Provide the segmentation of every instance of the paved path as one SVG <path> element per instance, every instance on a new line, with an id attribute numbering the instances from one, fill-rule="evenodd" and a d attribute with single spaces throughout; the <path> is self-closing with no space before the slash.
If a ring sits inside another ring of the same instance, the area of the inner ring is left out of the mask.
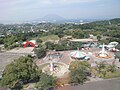
<path id="1" fill-rule="evenodd" d="M 3 71 L 7 65 L 13 61 L 15 59 L 19 57 L 25 55 L 23 54 L 10 53 L 4 52 L 5 53 L 0 53 L 0 76 L 1 76 Z"/>
<path id="2" fill-rule="evenodd" d="M 69 64 L 71 60 L 70 57 L 70 52 L 72 51 L 55 51 L 57 52 L 53 52 L 53 54 L 56 53 L 60 53 L 61 57 L 59 58 L 60 57 L 53 58 L 51 59 L 55 62 L 60 62 L 65 64 Z M 40 59 L 36 62 L 38 66 L 42 64 L 47 63 L 50 61 L 48 55 L 50 52 L 47 52 L 49 53 L 45 56 L 47 57 L 45 57 L 41 59 Z"/>
<path id="3" fill-rule="evenodd" d="M 120 90 L 120 78 L 116 78 L 118 79 L 114 79 L 104 80 L 92 82 L 81 85 L 72 86 L 68 85 L 60 88 L 55 89 L 58 90 Z"/>
<path id="4" fill-rule="evenodd" d="M 23 48 L 10 50 L 5 52 L 0 52 L 0 79 L 1 77 L 1 76 L 3 72 L 3 71 L 8 64 L 9 64 L 15 59 L 20 58 L 18 57 L 23 56 L 34 53 L 32 52 L 33 48 L 28 47 L 28 48 L 23 49 L 25 48 Z"/>

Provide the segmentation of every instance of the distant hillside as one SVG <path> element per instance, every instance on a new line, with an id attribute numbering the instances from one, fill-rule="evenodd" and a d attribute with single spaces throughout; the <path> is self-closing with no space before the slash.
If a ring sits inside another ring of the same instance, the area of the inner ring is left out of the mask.
<path id="1" fill-rule="evenodd" d="M 39 21 L 52 22 L 62 21 L 66 19 L 62 17 L 57 15 L 47 15 L 43 17 L 35 20 L 35 21 Z"/>
<path id="2" fill-rule="evenodd" d="M 120 23 L 120 18 L 114 18 L 116 19 L 112 19 L 109 21 L 113 24 L 117 24 Z"/>
<path id="3" fill-rule="evenodd" d="M 57 23 L 65 23 L 67 22 L 72 23 L 70 22 L 75 23 L 81 23 L 82 20 L 82 23 L 86 23 L 90 22 L 97 21 L 97 19 L 87 19 L 75 18 L 71 19 L 69 18 L 65 18 L 58 15 L 50 14 L 52 15 L 47 15 L 41 18 L 35 19 L 37 20 L 33 20 L 30 22 L 34 22 L 33 21 L 37 23 L 38 21 L 38 23 L 40 22 L 44 22 L 48 23 L 46 22 Z"/>
<path id="4" fill-rule="evenodd" d="M 47 15 L 42 18 L 40 19 L 45 20 L 51 21 L 54 20 L 64 20 L 66 19 L 62 17 L 57 15 Z"/>
<path id="5" fill-rule="evenodd" d="M 116 19 L 107 20 L 97 21 L 90 23 L 92 24 L 101 25 L 105 25 L 116 24 L 120 24 L 120 18 L 114 18 Z"/>

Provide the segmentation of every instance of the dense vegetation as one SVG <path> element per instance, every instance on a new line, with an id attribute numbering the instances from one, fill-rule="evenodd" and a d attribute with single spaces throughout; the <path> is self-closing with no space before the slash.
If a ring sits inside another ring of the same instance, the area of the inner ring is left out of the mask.
<path id="1" fill-rule="evenodd" d="M 23 84 L 28 83 L 33 81 L 37 81 L 39 77 L 38 76 L 37 67 L 31 58 L 27 57 L 20 57 L 19 59 L 15 60 L 11 64 L 7 65 L 7 66 L 4 71 L 2 80 L 1 81 L 2 86 L 4 86 L 8 88 L 13 88 L 11 89 L 15 88 L 19 88 L 22 87 Z"/>
<path id="2" fill-rule="evenodd" d="M 7 66 L 4 71 L 2 79 L 0 82 L 0 85 L 3 87 L 9 88 L 15 90 L 20 90 L 24 87 L 22 86 L 29 83 L 37 83 L 36 86 L 37 88 L 41 88 L 46 90 L 47 89 L 55 86 L 56 84 L 56 78 L 52 76 L 50 76 L 46 74 L 45 74 L 38 70 L 38 68 L 34 62 L 33 62 L 32 58 L 28 57 L 20 57 L 19 59 L 13 60 L 15 61 L 8 65 Z"/>
<path id="3" fill-rule="evenodd" d="M 90 76 L 90 64 L 88 62 L 84 61 L 83 62 L 79 61 L 75 61 L 71 63 L 69 68 L 70 72 L 70 80 L 71 78 L 70 83 L 77 83 L 82 84 L 87 80 L 87 76 Z"/>
<path id="4" fill-rule="evenodd" d="M 41 76 L 40 81 L 39 79 L 39 83 L 38 81 L 35 87 L 39 89 L 40 90 L 49 90 L 47 89 L 52 88 L 56 86 L 56 79 L 57 81 L 56 77 L 55 77 L 42 73 Z"/>
<path id="5" fill-rule="evenodd" d="M 46 23 L 42 23 L 34 25 L 30 24 L 12 25 L 6 25 L 0 24 L 0 44 L 4 44 L 5 49 L 12 49 L 16 47 L 23 47 L 23 42 L 29 40 L 34 39 L 37 41 L 38 47 L 34 50 L 37 57 L 38 58 L 43 58 L 46 54 L 47 51 L 52 50 L 60 51 L 77 49 L 78 47 L 81 48 L 81 43 L 73 43 L 66 39 L 63 39 L 64 36 L 72 36 L 72 38 L 76 38 L 79 39 L 84 38 L 88 38 L 90 33 L 98 37 L 96 38 L 101 42 L 103 42 L 107 44 L 112 41 L 116 41 L 120 43 L 120 19 L 118 18 L 116 19 L 108 20 L 92 22 L 93 23 L 79 24 L 70 23 L 68 24 L 60 24 Z M 36 88 L 44 90 L 56 86 L 56 77 L 40 72 L 33 59 L 29 57 L 19 57 L 21 58 L 15 60 L 5 68 L 2 79 L 0 82 L 1 86 L 6 87 L 12 89 L 21 88 L 26 84 L 32 82 L 36 83 Z M 84 83 L 87 79 L 87 78 L 90 74 L 90 67 L 89 63 L 85 62 L 75 61 L 76 62 L 72 62 L 69 68 L 70 72 L 70 83 Z M 107 78 L 106 76 L 110 73 L 117 72 L 115 66 L 113 65 L 106 65 L 103 63 L 98 63 L 97 69 L 96 67 L 95 70 L 101 76 L 99 77 Z M 51 39 L 52 36 L 52 41 Z"/>
<path id="6" fill-rule="evenodd" d="M 111 75 L 116 73 L 117 71 L 120 76 L 119 71 L 120 73 L 119 69 L 118 72 L 116 66 L 114 63 L 111 65 L 105 63 L 107 62 L 102 61 L 104 62 L 101 62 L 97 63 L 97 67 L 95 69 L 98 73 L 99 77 L 106 78 L 107 78 Z M 112 76 L 115 77 L 117 76 Z"/>
<path id="7" fill-rule="evenodd" d="M 30 24 L 10 25 L 5 25 L 1 24 L 0 27 L 0 44 L 5 44 L 5 48 L 10 49 L 20 46 L 22 46 L 22 42 L 27 41 L 32 39 L 36 39 L 38 42 L 41 37 L 41 39 L 44 43 L 48 39 L 42 39 L 42 37 L 47 36 L 54 35 L 52 36 L 56 35 L 53 40 L 57 40 L 60 39 L 65 36 L 72 36 L 74 38 L 88 38 L 90 33 L 98 37 L 98 40 L 107 44 L 108 43 L 112 41 L 116 41 L 120 42 L 120 19 L 118 18 L 115 19 L 100 21 L 98 21 L 84 24 L 80 25 L 82 24 L 67 23 L 69 24 L 60 24 L 46 23 L 42 23 L 34 25 Z M 58 45 L 58 47 L 62 48 L 62 46 Z M 16 42 L 18 42 L 21 44 L 16 44 Z M 51 38 L 47 37 L 49 38 L 48 40 Z M 4 35 L 6 36 L 1 36 Z M 104 37 L 105 35 L 105 39 Z"/>

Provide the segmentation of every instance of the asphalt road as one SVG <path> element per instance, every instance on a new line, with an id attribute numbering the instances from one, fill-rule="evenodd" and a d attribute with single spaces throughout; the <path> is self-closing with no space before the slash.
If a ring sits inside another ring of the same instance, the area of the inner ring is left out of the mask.
<path id="1" fill-rule="evenodd" d="M 97 81 L 88 83 L 81 85 L 72 86 L 68 85 L 60 88 L 55 89 L 58 90 L 120 90 L 120 78 L 116 78 L 118 79 L 105 80 Z"/>

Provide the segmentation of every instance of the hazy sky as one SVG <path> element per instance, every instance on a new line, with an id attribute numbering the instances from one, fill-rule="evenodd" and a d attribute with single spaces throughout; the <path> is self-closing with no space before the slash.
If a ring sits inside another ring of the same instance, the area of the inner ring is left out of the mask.
<path id="1" fill-rule="evenodd" d="M 0 22 L 9 22 L 7 21 L 15 22 L 19 22 L 28 20 L 32 20 L 43 17 L 44 16 L 50 14 L 55 14 L 61 16 L 65 18 L 87 18 L 91 19 L 96 18 L 109 18 L 120 17 L 120 0 L 0 0 Z"/>

